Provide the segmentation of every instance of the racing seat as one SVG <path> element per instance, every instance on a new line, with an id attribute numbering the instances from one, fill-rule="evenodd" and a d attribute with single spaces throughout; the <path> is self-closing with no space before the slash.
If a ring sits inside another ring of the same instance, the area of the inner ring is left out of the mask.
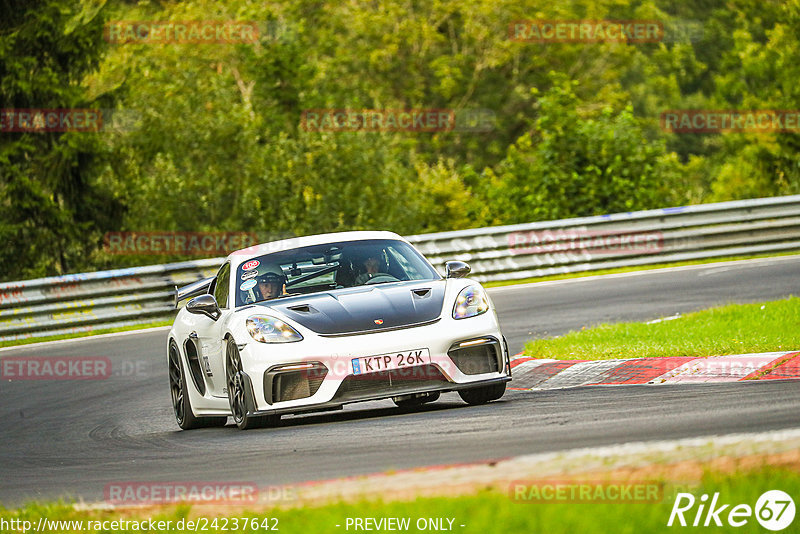
<path id="1" fill-rule="evenodd" d="M 355 269 L 351 258 L 341 258 L 339 261 L 339 267 L 336 272 L 336 280 L 337 286 L 346 287 L 353 287 L 355 284 L 355 279 L 358 274 Z"/>

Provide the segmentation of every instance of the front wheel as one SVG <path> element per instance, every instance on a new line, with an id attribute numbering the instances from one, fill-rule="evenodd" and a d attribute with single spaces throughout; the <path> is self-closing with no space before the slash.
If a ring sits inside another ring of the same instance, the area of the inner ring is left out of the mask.
<path id="1" fill-rule="evenodd" d="M 471 405 L 480 405 L 501 398 L 505 392 L 507 383 L 503 382 L 502 383 L 470 389 L 459 390 L 458 393 L 462 400 Z"/>
<path id="2" fill-rule="evenodd" d="M 171 396 L 175 417 L 179 427 L 184 430 L 207 427 L 222 427 L 227 423 L 227 417 L 196 417 L 193 412 L 188 392 L 188 386 L 178 346 L 175 342 L 171 340 L 168 353 L 168 370 Z"/>
<path id="3" fill-rule="evenodd" d="M 233 339 L 228 338 L 226 350 L 226 379 L 230 408 L 234 421 L 239 429 L 244 430 L 263 427 L 274 424 L 279 420 L 280 416 L 254 416 L 249 413 L 255 405 L 251 398 L 245 377 L 238 348 Z"/>

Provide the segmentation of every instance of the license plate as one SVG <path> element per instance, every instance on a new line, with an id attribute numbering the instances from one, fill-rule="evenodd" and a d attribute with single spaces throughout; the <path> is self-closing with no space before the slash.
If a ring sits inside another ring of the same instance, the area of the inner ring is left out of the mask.
<path id="1" fill-rule="evenodd" d="M 353 374 L 357 375 L 408 367 L 430 363 L 429 349 L 425 348 L 392 353 L 388 353 L 380 355 L 357 358 L 352 359 Z"/>

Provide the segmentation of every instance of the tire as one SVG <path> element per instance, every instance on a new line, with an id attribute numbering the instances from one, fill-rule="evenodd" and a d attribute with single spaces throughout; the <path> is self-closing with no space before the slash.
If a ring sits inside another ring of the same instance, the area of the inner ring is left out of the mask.
<path id="1" fill-rule="evenodd" d="M 228 338 L 226 348 L 226 380 L 229 402 L 233 419 L 239 429 L 245 430 L 275 425 L 281 416 L 254 416 L 249 413 L 254 410 L 255 403 L 251 397 L 250 389 L 244 373 L 238 348 L 232 338 Z"/>
<path id="2" fill-rule="evenodd" d="M 471 389 L 459 390 L 458 393 L 462 400 L 471 405 L 480 405 L 501 398 L 505 392 L 506 388 L 506 382 Z"/>
<path id="3" fill-rule="evenodd" d="M 177 424 L 181 429 L 186 430 L 207 427 L 223 427 L 227 422 L 227 416 L 201 417 L 194 416 L 188 392 L 188 383 L 177 344 L 172 340 L 169 345 L 168 358 L 168 366 L 171 397 Z"/>
<path id="4" fill-rule="evenodd" d="M 440 396 L 440 392 L 432 392 L 434 393 L 420 394 L 409 396 L 392 397 L 392 401 L 400 408 L 415 407 L 438 400 Z"/>

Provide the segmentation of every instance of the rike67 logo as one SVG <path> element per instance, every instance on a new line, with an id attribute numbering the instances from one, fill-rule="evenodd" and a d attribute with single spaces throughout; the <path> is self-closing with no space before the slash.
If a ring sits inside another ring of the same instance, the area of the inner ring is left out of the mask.
<path id="1" fill-rule="evenodd" d="M 780 490 L 770 490 L 760 495 L 753 508 L 748 504 L 737 504 L 723 503 L 720 499 L 720 492 L 715 492 L 709 502 L 709 495 L 703 493 L 698 500 L 692 493 L 678 493 L 666 526 L 714 526 L 721 527 L 725 525 L 733 527 L 743 527 L 754 517 L 762 527 L 772 531 L 781 531 L 791 525 L 795 517 L 796 510 L 794 501 L 788 494 Z"/>

